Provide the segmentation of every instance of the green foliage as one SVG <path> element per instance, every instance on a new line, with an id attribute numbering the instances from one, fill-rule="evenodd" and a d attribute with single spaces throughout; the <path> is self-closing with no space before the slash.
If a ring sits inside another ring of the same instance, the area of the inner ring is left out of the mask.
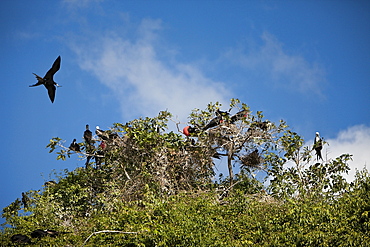
<path id="1" fill-rule="evenodd" d="M 29 206 L 25 208 L 19 198 L 3 209 L 2 216 L 6 221 L 3 225 L 4 229 L 0 236 L 0 246 L 11 246 L 10 237 L 14 234 L 29 234 L 36 229 L 52 229 L 66 233 L 54 238 L 31 239 L 35 246 L 340 246 L 365 246 L 369 241 L 370 215 L 370 176 L 366 169 L 357 172 L 355 181 L 348 183 L 342 175 L 350 170 L 347 163 L 352 156 L 347 153 L 326 162 L 315 162 L 312 157 L 312 149 L 304 146 L 304 139 L 289 129 L 283 120 L 276 124 L 267 120 L 260 110 L 254 116 L 249 107 L 236 99 L 232 99 L 228 108 L 229 116 L 225 115 L 219 126 L 206 130 L 201 130 L 223 106 L 219 102 L 209 104 L 205 110 L 194 109 L 188 121 L 200 131 L 190 138 L 168 130 L 168 123 L 172 116 L 168 111 L 160 112 L 157 117 L 136 119 L 125 124 L 116 123 L 106 133 L 105 146 L 99 145 L 103 140 L 96 136 L 91 144 L 81 143 L 81 152 L 75 152 L 64 146 L 64 141 L 59 137 L 52 138 L 47 146 L 50 153 L 56 153 L 56 159 L 66 160 L 76 155 L 86 161 L 85 166 L 71 171 L 66 170 L 56 178 L 56 183 L 46 184 L 40 191 L 28 191 Z M 230 176 L 221 176 L 216 182 L 213 162 L 217 156 L 226 158 Z M 245 110 L 250 114 L 230 124 L 230 116 L 239 110 Z M 267 179 L 270 186 L 264 185 Z"/>
<path id="2" fill-rule="evenodd" d="M 284 154 L 282 157 L 277 154 L 270 153 L 265 159 L 270 165 L 271 169 L 269 170 L 270 174 L 273 178 L 271 181 L 270 190 L 272 194 L 279 198 L 287 198 L 298 197 L 303 198 L 307 197 L 320 198 L 325 198 L 329 199 L 343 192 L 348 189 L 348 184 L 346 180 L 343 176 L 344 173 L 348 173 L 349 167 L 347 163 L 351 159 L 352 155 L 346 154 L 324 163 L 314 162 L 311 159 L 311 151 L 308 147 L 304 147 L 302 152 L 303 139 L 295 133 L 288 130 L 279 140 L 283 149 L 279 151 Z"/>

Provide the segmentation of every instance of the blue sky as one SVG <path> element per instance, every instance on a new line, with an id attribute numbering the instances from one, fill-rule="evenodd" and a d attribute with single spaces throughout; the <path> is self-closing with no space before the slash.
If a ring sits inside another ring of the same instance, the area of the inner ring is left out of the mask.
<path id="1" fill-rule="evenodd" d="M 350 168 L 361 168 L 370 163 L 370 26 L 370 1 L 159 1 L 95 1 L 91 0 L 37 1 L 0 1 L 0 29 L 2 36 L 0 41 L 2 82 L 0 86 L 2 126 L 0 190 L 0 208 L 7 206 L 25 191 L 40 188 L 53 170 L 72 169 L 85 164 L 74 156 L 66 162 L 58 161 L 45 148 L 51 138 L 57 136 L 65 140 L 67 146 L 76 137 L 80 142 L 86 123 L 106 129 L 116 122 L 126 122 L 142 116 L 155 117 L 159 111 L 167 109 L 185 126 L 187 118 L 193 108 L 205 108 L 207 103 L 218 101 L 227 104 L 231 98 L 237 98 L 251 106 L 252 111 L 262 110 L 267 119 L 274 121 L 283 119 L 311 145 L 316 130 L 331 144 L 324 151 L 327 158 L 334 158 L 343 153 L 351 153 L 355 156 Z M 62 59 L 61 68 L 53 78 L 63 87 L 57 89 L 55 103 L 51 103 L 44 87 L 28 88 L 36 82 L 32 72 L 43 77 L 59 54 Z"/>

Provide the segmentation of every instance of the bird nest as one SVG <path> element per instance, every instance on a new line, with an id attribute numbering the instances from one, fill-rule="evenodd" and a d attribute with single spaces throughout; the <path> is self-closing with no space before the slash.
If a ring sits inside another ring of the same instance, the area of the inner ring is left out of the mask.
<path id="1" fill-rule="evenodd" d="M 257 169 L 261 168 L 261 164 L 263 161 L 263 159 L 258 152 L 259 151 L 255 151 L 250 153 L 239 157 L 240 161 L 241 161 L 242 165 L 243 166 L 251 168 L 257 168 Z"/>
<path id="2" fill-rule="evenodd" d="M 213 143 L 219 147 L 224 146 L 228 143 L 229 143 L 233 136 L 236 136 L 238 132 L 238 129 L 234 126 L 236 125 L 221 125 L 209 130 L 209 139 L 211 143 Z"/>

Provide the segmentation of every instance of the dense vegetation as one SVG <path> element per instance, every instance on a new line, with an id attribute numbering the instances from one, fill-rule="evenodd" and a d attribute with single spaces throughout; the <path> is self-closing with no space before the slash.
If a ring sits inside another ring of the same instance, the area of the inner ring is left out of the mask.
<path id="1" fill-rule="evenodd" d="M 232 99 L 228 111 L 222 113 L 220 104 L 209 104 L 206 110 L 195 109 L 190 115 L 189 123 L 195 130 L 187 137 L 179 133 L 168 130 L 168 123 L 171 119 L 170 112 L 161 112 L 155 118 L 140 118 L 124 124 L 117 123 L 109 130 L 94 137 L 91 142 L 81 141 L 77 152 L 65 146 L 63 140 L 55 136 L 46 147 L 60 159 L 66 160 L 78 156 L 85 160 L 85 166 L 71 171 L 65 171 L 57 175 L 55 181 L 49 181 L 38 191 L 27 191 L 23 200 L 17 199 L 2 211 L 2 215 L 6 220 L 0 238 L 0 246 L 17 246 L 9 239 L 16 234 L 30 235 L 35 229 L 52 229 L 61 233 L 55 237 L 32 238 L 30 245 L 43 246 L 370 246 L 370 177 L 367 170 L 358 171 L 354 182 L 348 183 L 342 175 L 350 170 L 346 162 L 352 158 L 348 153 L 326 161 L 315 160 L 313 147 L 304 147 L 304 140 L 282 121 L 277 124 L 265 119 L 262 112 L 252 113 L 247 105 Z M 228 171 L 227 176 L 214 172 L 214 161 L 222 158 Z M 238 112 L 249 113 L 235 120 L 226 112 Z M 213 119 L 221 120 L 211 128 L 203 128 Z"/>

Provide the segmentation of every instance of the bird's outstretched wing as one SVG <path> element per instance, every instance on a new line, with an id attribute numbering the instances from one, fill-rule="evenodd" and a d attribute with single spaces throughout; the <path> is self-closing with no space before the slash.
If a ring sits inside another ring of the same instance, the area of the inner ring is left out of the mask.
<path id="1" fill-rule="evenodd" d="M 43 78 L 34 73 L 33 73 L 35 76 L 38 82 L 36 84 L 28 86 L 31 87 L 38 86 L 44 84 L 43 82 Z"/>
<path id="2" fill-rule="evenodd" d="M 48 80 L 52 79 L 54 74 L 60 69 L 61 59 L 61 58 L 59 55 L 58 57 L 54 62 L 52 66 L 49 70 L 45 75 L 44 79 L 48 81 Z"/>
<path id="3" fill-rule="evenodd" d="M 54 85 L 47 85 L 48 94 L 51 101 L 53 103 L 55 98 L 56 86 Z"/>
<path id="4" fill-rule="evenodd" d="M 234 124 L 236 121 L 241 120 L 244 118 L 242 117 L 246 118 L 248 114 L 248 111 L 247 110 L 244 110 L 237 112 L 235 115 L 231 116 L 230 121 L 230 123 Z"/>

